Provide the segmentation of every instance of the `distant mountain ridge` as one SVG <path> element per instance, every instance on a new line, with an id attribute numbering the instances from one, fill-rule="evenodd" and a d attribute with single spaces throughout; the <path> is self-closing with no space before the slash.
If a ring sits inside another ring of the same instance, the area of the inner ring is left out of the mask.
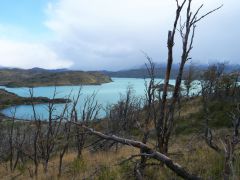
<path id="1" fill-rule="evenodd" d="M 0 69 L 0 85 L 10 87 L 26 87 L 49 86 L 56 86 L 79 85 L 93 85 L 111 82 L 111 78 L 108 76 L 100 72 L 93 72 L 77 71 L 73 71 L 65 69 L 48 70 L 44 69 L 38 68 L 27 69 L 27 70 L 15 68 L 12 69 L 6 68 L 2 69 Z"/>
<path id="2" fill-rule="evenodd" d="M 147 69 L 145 65 L 143 65 L 139 68 L 126 70 L 114 71 L 102 71 L 102 73 L 111 77 L 126 78 L 149 78 L 149 74 Z M 166 70 L 166 65 L 162 64 L 160 65 L 156 64 L 155 67 L 155 74 L 156 78 L 164 78 Z M 175 78 L 177 76 L 178 70 L 178 65 L 173 64 L 172 69 L 171 78 Z"/>
<path id="3" fill-rule="evenodd" d="M 116 71 L 101 71 L 102 73 L 111 77 L 128 78 L 148 78 L 149 76 L 148 71 L 145 65 L 143 65 L 138 68 Z M 165 76 L 166 68 L 166 64 L 155 64 L 155 74 L 156 78 L 164 78 Z M 207 69 L 209 65 L 201 64 L 200 65 L 196 65 L 194 66 L 197 76 L 196 78 L 200 78 L 201 74 Z M 236 64 L 232 65 L 226 65 L 225 70 L 227 73 L 231 72 L 235 70 L 239 70 L 240 69 L 240 65 Z M 178 71 L 179 66 L 178 64 L 174 64 L 173 63 L 172 68 L 171 78 L 176 78 Z M 188 69 L 189 65 L 186 65 L 185 68 L 185 70 L 184 74 Z"/>
<path id="4" fill-rule="evenodd" d="M 70 85 L 89 84 L 100 84 L 108 82 L 112 82 L 110 77 L 127 78 L 148 78 L 149 76 L 148 72 L 145 65 L 140 65 L 140 66 L 130 69 L 115 71 L 102 70 L 102 71 L 87 71 L 64 69 L 66 68 L 60 69 L 49 69 L 51 70 L 36 67 L 29 69 L 12 68 L 8 68 L 0 66 L 0 85 L 10 86 L 12 87 L 17 86 L 15 87 L 24 86 L 41 86 L 41 84 L 48 86 L 51 85 Z M 155 72 L 156 78 L 164 78 L 166 69 L 166 64 L 162 63 L 155 63 Z M 204 71 L 208 68 L 209 64 L 199 64 L 194 66 L 199 78 Z M 240 64 L 227 64 L 225 68 L 225 72 L 231 72 L 235 70 L 240 69 Z M 176 78 L 178 72 L 179 64 L 173 64 L 172 69 L 171 78 Z M 16 78 L 19 82 L 19 78 L 24 83 L 15 82 Z M 189 64 L 187 64 L 184 71 L 187 71 Z M 2 73 L 8 71 L 13 73 L 6 73 Z M 46 76 L 50 76 L 55 76 L 51 78 Z M 33 77 L 27 77 L 31 75 Z M 25 82 L 29 81 L 29 83 Z"/>
<path id="5" fill-rule="evenodd" d="M 65 68 L 59 69 L 47 69 L 36 67 L 32 68 L 27 70 L 31 71 L 35 72 L 33 71 L 40 72 L 42 71 L 43 72 L 49 71 L 50 72 L 59 72 L 72 71 L 70 70 Z"/>

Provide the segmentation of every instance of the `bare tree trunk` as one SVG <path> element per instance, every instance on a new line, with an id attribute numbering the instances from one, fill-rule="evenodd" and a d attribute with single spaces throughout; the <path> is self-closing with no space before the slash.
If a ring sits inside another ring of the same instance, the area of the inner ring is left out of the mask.
<path id="1" fill-rule="evenodd" d="M 173 60 L 173 50 L 175 35 L 178 22 L 182 9 L 186 1 L 186 0 L 183 2 L 180 7 L 177 0 L 177 6 L 176 15 L 174 23 L 173 30 L 168 32 L 168 39 L 167 43 L 168 47 L 168 54 L 167 67 L 164 81 L 164 85 L 162 94 L 162 98 L 160 102 L 160 114 L 159 118 L 157 122 L 156 128 L 157 134 L 157 146 L 159 151 L 163 153 L 167 153 L 166 143 L 168 143 L 165 140 L 165 132 L 166 134 L 164 127 L 166 123 L 166 111 L 167 101 L 168 89 L 171 72 Z"/>
<path id="2" fill-rule="evenodd" d="M 14 157 L 14 153 L 15 151 L 13 139 L 14 137 L 14 131 L 15 119 L 16 109 L 15 109 L 12 115 L 11 122 L 10 131 L 9 129 L 8 136 L 9 149 L 10 148 L 9 150 L 10 152 L 9 156 L 10 160 L 10 170 L 13 171 L 14 169 L 14 163 L 13 165 Z"/>
<path id="3" fill-rule="evenodd" d="M 143 129 L 143 134 L 142 143 L 146 144 L 149 138 L 150 131 L 150 127 L 151 121 L 156 122 L 156 118 L 155 103 L 155 93 L 156 89 L 155 84 L 155 66 L 151 59 L 148 55 L 145 54 L 147 59 L 148 59 L 149 65 L 146 64 L 146 67 L 148 71 L 148 73 L 150 77 L 150 81 L 149 83 L 145 82 L 146 90 L 144 91 L 146 91 L 145 95 L 146 97 L 145 101 L 146 101 L 145 105 L 146 113 L 145 111 L 146 116 L 144 120 Z M 144 177 L 144 171 L 146 166 L 147 158 L 146 156 L 141 156 L 140 164 L 137 164 L 136 167 L 136 174 L 138 174 L 138 176 L 137 176 L 139 179 Z M 144 154 L 145 153 L 144 149 L 141 148 L 140 150 L 140 154 Z"/>
<path id="4" fill-rule="evenodd" d="M 173 56 L 174 36 L 176 31 L 176 27 L 178 23 L 182 9 L 186 1 L 186 0 L 180 6 L 177 0 L 177 8 L 175 20 L 173 30 L 168 32 L 168 59 L 166 72 L 162 97 L 160 105 L 160 115 L 158 120 L 156 129 L 157 133 L 157 145 L 160 152 L 167 154 L 168 150 L 168 145 L 170 136 L 171 136 L 175 120 L 174 119 L 176 102 L 180 102 L 179 98 L 180 98 L 179 94 L 181 89 L 181 85 L 184 67 L 186 62 L 190 59 L 189 55 L 193 47 L 193 43 L 195 32 L 196 24 L 205 17 L 210 14 L 221 8 L 221 6 L 205 14 L 199 18 L 196 17 L 203 6 L 202 4 L 194 14 L 191 10 L 191 6 L 192 0 L 188 0 L 186 15 L 186 22 L 183 24 L 180 23 L 180 27 L 179 31 L 182 38 L 182 53 L 181 60 L 179 68 L 179 71 L 177 76 L 173 93 L 172 98 L 167 101 L 167 97 L 169 81 L 173 60 Z"/>

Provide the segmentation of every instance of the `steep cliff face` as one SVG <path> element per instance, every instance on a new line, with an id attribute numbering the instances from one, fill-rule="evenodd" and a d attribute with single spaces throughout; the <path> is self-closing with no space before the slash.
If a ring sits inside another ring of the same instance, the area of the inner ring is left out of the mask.
<path id="1" fill-rule="evenodd" d="M 0 85 L 6 86 L 9 87 L 27 87 L 48 86 L 55 86 L 76 85 L 90 85 L 101 84 L 111 82 L 111 78 L 110 77 L 99 72 L 94 72 L 74 71 L 70 71 L 66 70 L 62 71 L 38 69 L 23 70 L 21 69 L 3 69 L 1 70 L 0 71 Z"/>

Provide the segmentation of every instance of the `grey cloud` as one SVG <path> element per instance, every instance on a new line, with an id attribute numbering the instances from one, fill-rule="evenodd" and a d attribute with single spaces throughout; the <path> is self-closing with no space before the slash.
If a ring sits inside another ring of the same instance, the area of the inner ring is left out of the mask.
<path id="1" fill-rule="evenodd" d="M 121 69 L 143 64 L 146 60 L 139 50 L 143 50 L 149 54 L 155 62 L 164 62 L 166 59 L 166 39 L 168 29 L 171 29 L 176 6 L 174 0 L 167 1 L 163 0 L 115 0 L 117 1 L 107 0 L 96 1 L 92 0 L 59 0 L 58 3 L 49 5 L 49 18 L 45 23 L 56 35 L 55 40 L 50 44 L 63 59 L 70 59 L 74 64 L 71 68 L 87 69 L 91 70 L 98 69 Z M 238 63 L 239 57 L 239 51 L 238 47 L 240 40 L 239 31 L 240 33 L 240 25 L 236 22 L 240 17 L 240 12 L 238 9 L 240 6 L 240 0 L 213 0 L 209 1 L 195 0 L 196 7 L 203 2 L 205 5 L 203 13 L 223 3 L 225 4 L 221 10 L 210 16 L 198 25 L 194 46 L 191 56 L 199 62 L 207 63 L 212 59 L 229 60 L 233 63 Z M 181 41 L 177 39 L 175 49 L 175 60 L 178 61 L 181 49 Z"/>

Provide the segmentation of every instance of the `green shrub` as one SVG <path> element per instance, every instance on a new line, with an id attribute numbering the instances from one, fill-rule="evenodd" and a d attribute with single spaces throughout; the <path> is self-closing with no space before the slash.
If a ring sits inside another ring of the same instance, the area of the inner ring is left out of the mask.
<path id="1" fill-rule="evenodd" d="M 70 166 L 70 171 L 75 174 L 80 173 L 78 172 L 83 172 L 87 170 L 87 167 L 85 162 L 84 159 L 80 158 L 78 158 L 74 159 L 74 160 Z"/>
<path id="2" fill-rule="evenodd" d="M 98 180 L 116 180 L 118 177 L 118 173 L 117 171 L 110 168 L 104 165 L 103 164 L 100 168 L 100 173 L 98 175 Z"/>
<path id="3" fill-rule="evenodd" d="M 211 102 L 211 104 L 209 106 L 210 117 L 210 121 L 209 122 L 211 127 L 217 127 L 215 128 L 224 127 L 231 127 L 231 119 L 230 119 L 228 114 L 232 111 L 233 107 L 232 103 L 231 102 L 223 101 L 213 101 L 215 102 Z"/>

